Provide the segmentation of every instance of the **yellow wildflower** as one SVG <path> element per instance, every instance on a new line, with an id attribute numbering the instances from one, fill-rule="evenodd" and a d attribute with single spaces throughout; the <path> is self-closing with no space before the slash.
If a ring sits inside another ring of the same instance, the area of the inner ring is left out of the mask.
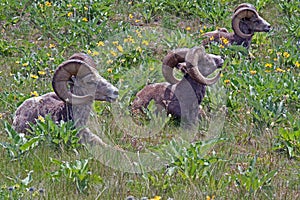
<path id="1" fill-rule="evenodd" d="M 67 7 L 70 8 L 72 7 L 72 4 L 67 4 Z"/>
<path id="2" fill-rule="evenodd" d="M 142 44 L 148 46 L 149 44 L 150 43 L 146 40 L 144 40 L 143 39 Z"/>
<path id="3" fill-rule="evenodd" d="M 110 59 L 109 61 L 108 59 L 106 63 L 108 64 L 112 64 L 113 62 L 114 61 Z"/>
<path id="4" fill-rule="evenodd" d="M 142 20 L 137 19 L 136 18 L 135 23 L 138 23 Z"/>
<path id="5" fill-rule="evenodd" d="M 223 37 L 221 37 L 221 40 L 224 45 L 227 45 L 229 42 L 227 38 Z"/>
<path id="6" fill-rule="evenodd" d="M 35 97 L 39 96 L 39 94 L 35 91 L 31 92 L 30 91 L 30 96 Z"/>
<path id="7" fill-rule="evenodd" d="M 93 51 L 91 55 L 94 56 L 98 56 L 99 54 L 99 52 L 97 51 Z"/>
<path id="8" fill-rule="evenodd" d="M 270 63 L 266 63 L 265 66 L 267 68 L 272 68 L 272 64 Z"/>
<path id="9" fill-rule="evenodd" d="M 114 45 L 118 45 L 120 43 L 118 41 L 114 41 L 112 42 Z"/>
<path id="10" fill-rule="evenodd" d="M 274 53 L 273 52 L 273 49 L 269 49 L 266 51 L 270 54 Z"/>
<path id="11" fill-rule="evenodd" d="M 133 15 L 131 14 L 129 14 L 129 18 L 132 19 L 133 17 Z"/>
<path id="12" fill-rule="evenodd" d="M 214 200 L 215 196 L 213 195 L 211 196 L 213 197 L 211 197 L 207 195 L 206 198 L 206 200 Z"/>
<path id="13" fill-rule="evenodd" d="M 212 36 L 208 39 L 211 41 L 215 40 L 214 39 L 214 36 Z"/>
<path id="14" fill-rule="evenodd" d="M 200 33 L 203 34 L 204 33 L 203 29 L 200 29 Z"/>
<path id="15" fill-rule="evenodd" d="M 136 35 L 141 38 L 142 36 L 141 31 L 139 30 L 134 31 L 138 34 Z"/>
<path id="16" fill-rule="evenodd" d="M 40 114 L 38 117 L 38 120 L 42 122 L 43 124 L 45 121 L 44 116 L 43 118 Z"/>
<path id="17" fill-rule="evenodd" d="M 142 49 L 139 45 L 136 49 L 136 51 L 141 52 L 142 52 Z"/>
<path id="18" fill-rule="evenodd" d="M 13 189 L 19 189 L 20 187 L 20 185 L 19 184 L 15 184 L 13 187 L 15 188 Z"/>
<path id="19" fill-rule="evenodd" d="M 84 6 L 84 10 L 88 10 L 88 7 Z"/>
<path id="20" fill-rule="evenodd" d="M 283 55 L 285 58 L 289 58 L 290 56 L 291 55 L 287 52 L 284 52 Z"/>
<path id="21" fill-rule="evenodd" d="M 3 114 L 1 112 L 0 114 L 0 119 L 4 118 L 3 117 Z"/>
<path id="22" fill-rule="evenodd" d="M 38 74 L 41 75 L 45 75 L 47 73 L 44 71 L 38 71 Z"/>
<path id="23" fill-rule="evenodd" d="M 189 26 L 185 28 L 187 29 L 185 30 L 190 31 L 191 29 L 191 27 Z"/>
<path id="24" fill-rule="evenodd" d="M 224 47 L 221 43 L 219 47 L 221 48 L 225 48 Z"/>
<path id="25" fill-rule="evenodd" d="M 250 74 L 253 75 L 254 75 L 258 72 L 255 70 L 250 70 Z"/>
<path id="26" fill-rule="evenodd" d="M 21 65 L 25 67 L 29 65 L 29 62 L 25 62 L 27 63 L 24 63 Z"/>
<path id="27" fill-rule="evenodd" d="M 228 79 L 224 80 L 225 85 L 226 84 L 229 84 L 231 82 L 229 81 L 231 80 Z"/>
<path id="28" fill-rule="evenodd" d="M 270 70 L 265 70 L 266 73 L 270 73 L 272 71 Z"/>
<path id="29" fill-rule="evenodd" d="M 110 49 L 110 54 L 115 57 L 117 56 L 117 53 L 115 51 L 111 50 Z"/>
<path id="30" fill-rule="evenodd" d="M 52 3 L 47 1 L 46 0 L 45 4 L 47 7 L 51 7 L 52 5 Z"/>
<path id="31" fill-rule="evenodd" d="M 108 73 L 112 73 L 113 69 L 112 68 L 108 68 L 107 71 Z"/>
<path id="32" fill-rule="evenodd" d="M 161 200 L 161 196 L 154 196 L 154 197 L 149 200 Z"/>
<path id="33" fill-rule="evenodd" d="M 133 36 L 128 36 L 128 37 L 124 39 L 124 43 L 135 43 L 135 40 L 131 37 Z"/>
<path id="34" fill-rule="evenodd" d="M 30 74 L 30 77 L 34 79 L 38 79 L 38 76 L 33 74 Z"/>
<path id="35" fill-rule="evenodd" d="M 49 48 L 55 48 L 56 46 L 56 45 L 51 43 L 50 45 L 49 43 Z"/>
<path id="36" fill-rule="evenodd" d="M 297 61 L 296 61 L 295 65 L 298 69 L 300 67 L 300 63 Z"/>
<path id="37" fill-rule="evenodd" d="M 284 73 L 286 71 L 278 67 L 277 69 L 276 67 L 276 71 L 279 72 Z"/>
<path id="38" fill-rule="evenodd" d="M 277 58 L 272 59 L 276 62 L 277 60 L 278 62 L 278 58 Z"/>
<path id="39" fill-rule="evenodd" d="M 123 52 L 123 47 L 120 45 L 118 45 L 117 48 L 120 52 Z"/>
<path id="40" fill-rule="evenodd" d="M 15 61 L 16 64 L 20 64 L 20 61 Z"/>
<path id="41" fill-rule="evenodd" d="M 68 12 L 67 15 L 69 17 L 71 17 L 73 13 L 72 12 Z"/>
<path id="42" fill-rule="evenodd" d="M 82 20 L 84 22 L 88 22 L 88 20 L 85 16 Z"/>
<path id="43" fill-rule="evenodd" d="M 97 44 L 97 46 L 101 47 L 99 46 L 105 46 L 104 42 L 103 41 L 99 41 Z"/>

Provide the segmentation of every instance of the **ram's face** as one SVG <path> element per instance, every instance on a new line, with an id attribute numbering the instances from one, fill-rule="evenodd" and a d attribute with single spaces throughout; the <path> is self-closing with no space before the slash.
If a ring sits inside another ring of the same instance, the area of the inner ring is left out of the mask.
<path id="1" fill-rule="evenodd" d="M 221 68 L 224 62 L 225 61 L 221 58 L 222 57 L 217 55 L 211 54 L 207 54 L 202 58 L 204 59 L 200 60 L 199 59 L 198 68 L 202 75 L 206 77 L 207 76 L 213 73 L 217 68 Z"/>
<path id="2" fill-rule="evenodd" d="M 269 32 L 271 27 L 269 23 L 261 17 L 257 15 L 258 16 L 255 16 L 251 17 L 249 21 L 250 21 L 251 27 L 254 33 L 255 32 Z"/>
<path id="3" fill-rule="evenodd" d="M 105 79 L 102 77 L 97 73 L 92 73 L 85 76 L 86 77 L 77 78 L 74 84 L 74 91 L 76 91 L 76 93 L 82 93 L 79 95 L 92 95 L 94 96 L 94 100 L 103 101 L 113 102 L 114 101 L 118 98 L 118 89 L 116 88 L 110 83 Z"/>

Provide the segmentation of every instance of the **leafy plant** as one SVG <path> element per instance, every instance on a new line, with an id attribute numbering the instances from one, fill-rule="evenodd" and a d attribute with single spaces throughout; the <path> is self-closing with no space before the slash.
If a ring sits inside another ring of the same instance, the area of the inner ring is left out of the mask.
<path id="1" fill-rule="evenodd" d="M 59 169 L 50 173 L 50 177 L 55 181 L 60 181 L 61 179 L 65 179 L 71 183 L 75 183 L 76 188 L 78 192 L 83 193 L 87 191 L 93 184 L 98 184 L 102 183 L 102 178 L 98 175 L 91 172 L 88 164 L 89 164 L 90 159 L 76 160 L 74 162 L 62 161 L 52 158 L 50 158 L 52 163 L 53 163 L 59 167 Z"/>
<path id="2" fill-rule="evenodd" d="M 14 178 L 10 178 L 14 181 L 13 182 L 10 186 L 2 185 L 1 183 L 2 187 L 0 189 L 0 198 L 3 199 L 32 199 L 38 197 L 43 197 L 45 192 L 43 188 L 38 189 L 29 185 L 32 185 L 33 180 L 32 175 L 33 171 L 32 170 L 27 173 L 27 175 L 23 178 L 18 177 Z"/>
<path id="3" fill-rule="evenodd" d="M 18 158 L 28 150 L 28 148 L 24 148 L 24 146 L 26 146 L 29 144 L 27 139 L 24 134 L 21 134 L 17 133 L 7 121 L 4 122 L 5 131 L 7 132 L 8 138 L 8 142 L 0 142 L 0 146 L 1 146 L 5 149 L 6 149 L 9 155 L 9 157 L 13 159 Z"/>
<path id="4" fill-rule="evenodd" d="M 194 179 L 201 178 L 205 177 L 208 173 L 207 173 L 211 168 L 211 166 L 221 160 L 221 159 L 215 156 L 216 155 L 211 155 L 207 154 L 207 150 L 211 148 L 212 146 L 225 140 L 224 138 L 217 138 L 219 139 L 214 139 L 203 142 L 202 141 L 198 142 L 192 144 L 186 148 L 177 147 L 177 144 L 173 141 L 172 143 L 171 141 L 173 153 L 175 155 L 171 164 L 167 171 L 169 176 L 173 176 L 175 172 L 181 175 L 184 179 L 188 178 L 189 179 Z"/>
<path id="5" fill-rule="evenodd" d="M 249 167 L 245 170 L 240 166 L 238 166 L 238 174 L 236 175 L 232 175 L 233 179 L 234 181 L 235 179 L 236 186 L 247 191 L 255 196 L 257 192 L 262 190 L 268 186 L 269 186 L 272 179 L 277 174 L 277 170 L 272 170 L 268 172 L 265 172 L 263 176 L 260 176 L 259 172 L 255 167 L 257 159 L 257 155 L 249 162 Z"/>
<path id="6" fill-rule="evenodd" d="M 281 150 L 287 153 L 287 154 L 289 158 L 293 158 L 300 159 L 300 123 L 299 119 L 293 119 L 289 114 L 288 116 L 289 122 L 291 125 L 291 127 L 280 127 L 278 130 L 278 136 L 276 137 L 278 141 L 277 142 L 274 149 L 277 150 Z"/>
<path id="7" fill-rule="evenodd" d="M 29 132 L 35 137 L 32 138 L 37 138 L 36 142 L 46 141 L 49 143 L 61 148 L 76 149 L 82 146 L 79 142 L 79 137 L 77 137 L 77 132 L 78 134 L 79 129 L 75 128 L 73 122 L 69 121 L 65 122 L 60 120 L 59 124 L 57 124 L 50 118 L 52 117 L 48 115 L 44 118 L 43 118 L 36 120 L 36 124 L 30 124 L 30 128 Z M 25 147 L 32 144 L 28 143 L 30 144 L 25 145 Z"/>

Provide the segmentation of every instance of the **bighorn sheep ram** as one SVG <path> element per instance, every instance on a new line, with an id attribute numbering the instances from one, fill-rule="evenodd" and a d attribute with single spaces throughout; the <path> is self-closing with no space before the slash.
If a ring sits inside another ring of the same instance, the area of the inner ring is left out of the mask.
<path id="1" fill-rule="evenodd" d="M 47 115 L 51 115 L 52 119 L 57 122 L 62 120 L 65 121 L 71 120 L 75 122 L 75 127 L 83 127 L 78 134 L 81 143 L 104 144 L 100 138 L 91 132 L 88 128 L 84 127 L 87 122 L 92 108 L 92 104 L 94 100 L 111 102 L 115 101 L 118 96 L 118 89 L 98 74 L 95 63 L 91 57 L 82 53 L 76 53 L 58 67 L 54 73 L 52 83 L 54 91 L 38 97 L 33 97 L 26 100 L 20 105 L 16 111 L 13 122 L 13 126 L 16 131 L 22 133 L 27 133 L 30 127 L 28 122 L 35 123 L 39 116 L 45 117 Z"/>
<path id="2" fill-rule="evenodd" d="M 159 112 L 164 109 L 166 112 L 176 118 L 180 119 L 185 127 L 190 127 L 196 124 L 199 117 L 199 106 L 204 97 L 206 89 L 206 85 L 211 85 L 217 82 L 220 77 L 220 72 L 212 78 L 207 78 L 207 76 L 213 73 L 217 68 L 221 68 L 223 64 L 223 59 L 219 56 L 211 54 L 206 54 L 203 46 L 200 47 L 176 49 L 168 54 L 163 60 L 162 72 L 167 82 L 160 83 L 156 83 L 145 86 L 142 90 L 137 93 L 136 97 L 132 103 L 131 108 L 133 117 L 143 114 L 143 110 L 147 108 L 151 100 L 154 100 Z M 181 69 L 185 73 L 183 78 L 179 81 L 173 74 L 173 69 L 178 66 L 179 64 Z"/>
<path id="3" fill-rule="evenodd" d="M 228 45 L 234 44 L 238 45 L 242 45 L 247 48 L 250 46 L 252 38 L 255 32 L 269 32 L 271 27 L 270 24 L 261 17 L 259 15 L 255 7 L 251 4 L 247 3 L 243 3 L 236 7 L 233 14 L 232 19 L 232 25 L 233 33 L 229 33 L 226 28 L 221 28 L 218 30 L 212 32 L 208 32 L 203 35 L 207 37 L 202 44 L 205 45 L 213 41 L 222 43 L 222 39 L 224 42 L 224 37 L 228 41 Z"/>

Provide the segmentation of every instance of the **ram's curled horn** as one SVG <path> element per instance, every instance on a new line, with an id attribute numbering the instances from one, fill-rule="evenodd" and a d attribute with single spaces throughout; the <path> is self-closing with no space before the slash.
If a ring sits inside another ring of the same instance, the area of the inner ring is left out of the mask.
<path id="1" fill-rule="evenodd" d="M 168 54 L 163 60 L 162 72 L 164 77 L 166 81 L 172 84 L 175 84 L 179 82 L 181 80 L 179 80 L 175 77 L 173 73 L 174 67 L 175 67 L 180 63 L 185 62 L 185 57 L 187 53 L 190 50 L 187 48 L 180 48 L 182 49 L 177 49 L 169 53 Z"/>
<path id="2" fill-rule="evenodd" d="M 211 85 L 215 83 L 219 80 L 220 76 L 220 73 L 218 73 L 215 77 L 211 78 L 207 78 L 203 76 L 199 70 L 198 66 L 199 60 L 202 60 L 205 55 L 205 51 L 204 47 L 200 46 L 202 47 L 195 47 L 189 50 L 186 55 L 185 59 L 186 63 L 187 73 L 196 81 L 201 84 L 207 85 Z"/>
<path id="3" fill-rule="evenodd" d="M 90 66 L 94 68 L 96 68 L 96 64 L 92 57 L 91 57 L 88 55 L 84 53 L 76 53 L 72 55 L 69 59 L 70 60 L 74 60 L 72 59 L 79 60 L 80 60 L 86 63 Z"/>
<path id="4" fill-rule="evenodd" d="M 256 8 L 254 7 L 255 6 L 249 3 L 243 3 L 241 4 L 240 4 L 235 8 L 234 13 L 237 13 L 235 12 L 241 8 L 242 8 L 246 7 L 251 8 L 256 10 Z"/>
<path id="5" fill-rule="evenodd" d="M 58 97 L 59 97 L 65 102 L 78 105 L 79 104 L 83 104 L 89 101 L 93 100 L 94 97 L 92 95 L 88 95 L 80 96 L 72 94 L 68 88 L 68 82 L 71 78 L 72 76 L 79 77 L 83 77 L 93 72 L 92 68 L 86 63 L 80 60 L 75 59 L 71 59 L 64 62 L 57 68 L 55 72 L 53 77 L 52 84 L 54 90 Z"/>
<path id="6" fill-rule="evenodd" d="M 254 7 L 242 6 L 236 10 L 232 18 L 232 27 L 235 33 L 242 38 L 251 38 L 255 32 L 245 33 L 240 29 L 240 24 L 243 19 L 248 18 L 248 19 L 254 16 L 258 17 L 258 14 L 255 8 Z"/>

